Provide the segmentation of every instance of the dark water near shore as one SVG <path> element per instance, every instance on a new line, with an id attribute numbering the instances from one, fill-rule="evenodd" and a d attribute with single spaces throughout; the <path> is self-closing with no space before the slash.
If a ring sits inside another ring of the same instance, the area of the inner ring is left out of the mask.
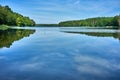
<path id="1" fill-rule="evenodd" d="M 36 28 L 10 29 L 6 31 L 0 31 L 0 80 L 120 80 L 120 30 L 110 29 L 91 29 L 69 28 L 38 28 L 34 27 Z"/>

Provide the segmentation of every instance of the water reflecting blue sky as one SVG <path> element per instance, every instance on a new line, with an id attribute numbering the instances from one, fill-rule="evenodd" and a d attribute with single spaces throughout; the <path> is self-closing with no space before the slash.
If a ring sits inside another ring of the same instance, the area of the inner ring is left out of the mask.
<path id="1" fill-rule="evenodd" d="M 31 35 L 28 37 L 23 38 L 20 40 L 16 41 L 8 48 L 6 47 L 0 48 L 0 80 L 51 80 L 120 80 L 120 53 L 120 48 L 119 33 L 114 34 L 118 36 L 116 37 L 115 38 L 113 33 L 111 36 L 104 34 L 104 37 L 100 36 L 98 38 L 98 34 L 96 34 L 97 36 L 90 34 L 89 35 L 85 33 L 71 33 L 63 32 L 61 28 L 33 28 L 36 29 L 35 33 Z"/>

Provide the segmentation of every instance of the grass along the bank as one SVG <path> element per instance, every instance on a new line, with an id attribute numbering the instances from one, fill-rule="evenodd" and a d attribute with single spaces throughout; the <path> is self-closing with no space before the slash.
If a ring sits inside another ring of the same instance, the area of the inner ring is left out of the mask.
<path id="1" fill-rule="evenodd" d="M 0 30 L 5 30 L 9 29 L 9 26 L 5 25 L 0 25 Z"/>

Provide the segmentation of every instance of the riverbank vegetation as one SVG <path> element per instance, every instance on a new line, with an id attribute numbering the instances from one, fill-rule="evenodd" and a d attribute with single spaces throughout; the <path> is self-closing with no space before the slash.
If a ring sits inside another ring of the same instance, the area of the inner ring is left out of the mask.
<path id="1" fill-rule="evenodd" d="M 81 20 L 77 20 L 65 21 L 61 22 L 58 24 L 37 24 L 36 26 L 40 27 L 38 26 L 49 27 L 84 27 L 82 26 L 87 27 L 96 27 L 111 28 L 120 28 L 120 15 L 116 15 L 118 16 L 110 17 L 101 17 L 89 18 Z"/>
<path id="2" fill-rule="evenodd" d="M 100 27 L 115 28 L 120 28 L 120 15 L 115 16 L 111 17 L 100 17 L 90 18 L 79 20 L 64 21 L 57 24 L 37 24 L 35 25 L 35 21 L 31 19 L 28 17 L 27 17 L 15 12 L 13 12 L 9 6 L 1 6 L 0 4 L 0 25 L 16 26 L 38 26 L 51 27 L 82 27 L 80 26 L 84 27 L 82 26 L 86 27 L 84 26 L 88 27 L 86 26 L 91 27 Z M 3 26 L 0 26 L 0 29 L 4 29 L 3 30 L 7 28 L 8 27 L 3 28 Z"/>
<path id="3" fill-rule="evenodd" d="M 0 25 L 0 30 L 5 30 L 9 29 L 9 26 L 5 25 Z"/>
<path id="4" fill-rule="evenodd" d="M 0 4 L 0 25 L 4 25 L 3 24 L 11 26 L 34 26 L 35 25 L 35 21 L 31 19 L 28 17 L 27 17 L 15 12 L 13 12 L 9 6 L 1 6 Z"/>
<path id="5" fill-rule="evenodd" d="M 113 26 L 114 27 L 118 27 L 116 28 L 120 27 L 120 15 L 116 15 L 118 16 L 110 17 L 101 17 L 91 18 L 80 20 L 67 21 L 61 22 L 57 25 L 62 26 L 86 26 L 97 27 L 95 26 L 100 27 L 98 26 L 102 27 L 101 26 L 105 27 L 109 27 Z"/>
<path id="6" fill-rule="evenodd" d="M 57 24 L 36 24 L 37 27 L 43 26 L 46 27 L 56 27 L 60 25 Z"/>

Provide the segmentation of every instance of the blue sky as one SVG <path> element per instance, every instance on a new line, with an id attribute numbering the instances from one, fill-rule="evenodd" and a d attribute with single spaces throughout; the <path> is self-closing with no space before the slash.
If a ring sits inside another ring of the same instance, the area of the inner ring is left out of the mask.
<path id="1" fill-rule="evenodd" d="M 36 23 L 59 23 L 60 21 L 73 20 L 85 19 L 86 18 L 102 16 L 114 16 L 120 14 L 120 0 L 0 0 L 0 4 L 2 5 L 6 5 L 10 6 L 13 11 L 16 12 L 17 12 L 25 16 L 28 16 L 36 21 Z"/>

